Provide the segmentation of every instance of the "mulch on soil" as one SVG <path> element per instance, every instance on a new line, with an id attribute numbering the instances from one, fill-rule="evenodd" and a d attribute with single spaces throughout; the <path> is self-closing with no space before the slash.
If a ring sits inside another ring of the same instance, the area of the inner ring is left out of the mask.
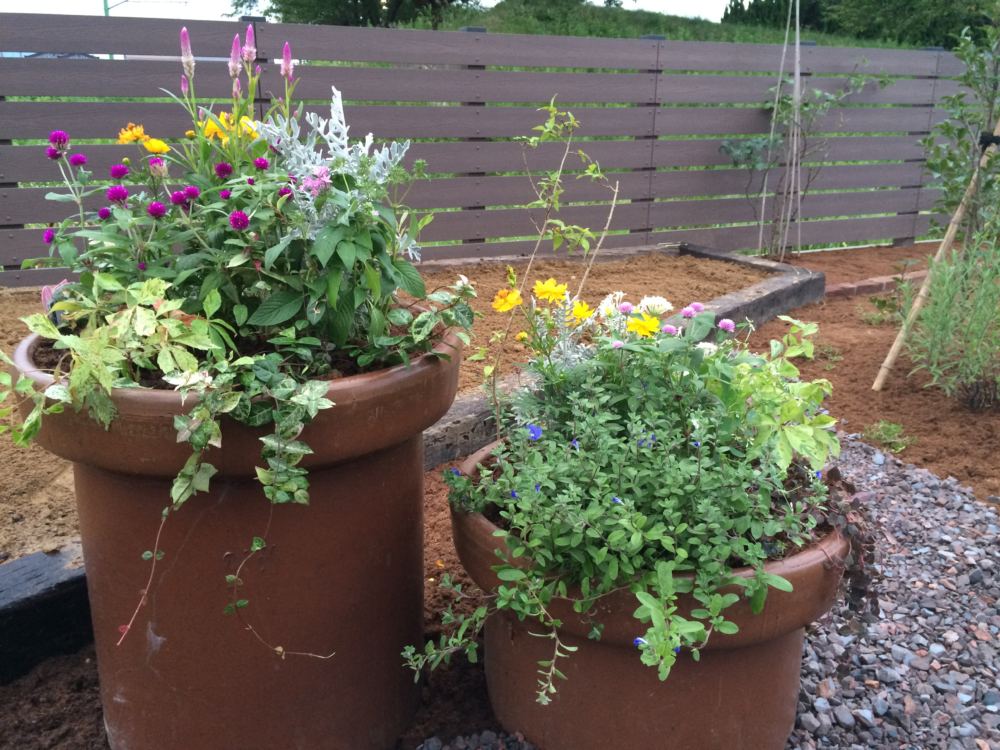
<path id="1" fill-rule="evenodd" d="M 826 274 L 826 287 L 845 282 L 854 282 L 873 277 L 888 276 L 925 269 L 928 257 L 937 251 L 939 245 L 933 241 L 913 245 L 876 247 L 828 251 L 809 252 L 787 257 L 786 262 Z"/>

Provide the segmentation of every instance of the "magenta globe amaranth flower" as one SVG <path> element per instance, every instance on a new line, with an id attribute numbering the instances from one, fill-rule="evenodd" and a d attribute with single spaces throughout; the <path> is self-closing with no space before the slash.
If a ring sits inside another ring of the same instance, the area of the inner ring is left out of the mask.
<path id="1" fill-rule="evenodd" d="M 167 211 L 167 207 L 161 202 L 157 201 L 152 201 L 147 207 L 147 211 L 148 215 L 155 219 L 159 219 L 166 215 Z"/>
<path id="2" fill-rule="evenodd" d="M 46 157 L 52 160 L 56 160 L 60 159 L 62 154 L 57 148 L 49 145 L 46 149 Z"/>
<path id="3" fill-rule="evenodd" d="M 50 144 L 60 150 L 63 151 L 67 150 L 69 146 L 69 136 L 64 130 L 54 130 L 50 132 L 49 140 Z"/>
<path id="4" fill-rule="evenodd" d="M 127 188 L 122 185 L 113 185 L 107 189 L 106 197 L 110 202 L 124 204 L 127 200 L 129 196 Z"/>
<path id="5" fill-rule="evenodd" d="M 252 177 L 248 177 L 247 180 L 247 184 L 251 186 L 255 185 L 255 179 Z"/>
<path id="6" fill-rule="evenodd" d="M 731 333 L 735 331 L 736 327 L 735 323 L 732 319 L 724 318 L 718 322 L 718 328 L 726 332 Z"/>
<path id="7" fill-rule="evenodd" d="M 199 197 L 201 193 L 200 188 L 193 185 L 189 185 L 184 188 L 184 194 L 187 199 L 191 201 L 195 200 Z"/>
<path id="8" fill-rule="evenodd" d="M 285 186 L 280 188 L 277 193 L 279 197 L 289 196 L 292 194 L 292 190 L 289 186 Z"/>
<path id="9" fill-rule="evenodd" d="M 233 166 L 227 162 L 222 162 L 215 164 L 214 169 L 216 175 L 221 179 L 225 179 L 233 173 Z"/>
<path id="10" fill-rule="evenodd" d="M 48 245 L 52 244 L 55 238 L 55 230 L 52 228 L 47 228 L 43 234 L 43 242 Z"/>
<path id="11" fill-rule="evenodd" d="M 115 164 L 110 167 L 109 172 L 112 179 L 121 180 L 129 174 L 129 168 L 123 164 Z"/>
<path id="12" fill-rule="evenodd" d="M 106 220 L 110 218 L 112 214 L 111 208 L 105 206 L 98 209 L 98 217 L 102 220 Z"/>
<path id="13" fill-rule="evenodd" d="M 70 155 L 68 160 L 71 165 L 75 167 L 80 167 L 84 166 L 88 163 L 88 159 L 86 155 L 81 153 L 77 153 Z"/>
<path id="14" fill-rule="evenodd" d="M 237 231 L 242 231 L 247 229 L 250 223 L 248 215 L 239 209 L 230 213 L 229 218 L 229 222 L 232 228 Z"/>
<path id="15" fill-rule="evenodd" d="M 170 196 L 170 202 L 175 205 L 183 205 L 187 203 L 187 197 L 183 191 L 173 191 Z"/>
<path id="16" fill-rule="evenodd" d="M 147 269 L 147 264 L 143 261 L 141 261 L 136 264 L 139 271 L 144 271 Z"/>
<path id="17" fill-rule="evenodd" d="M 266 170 L 269 166 L 269 160 L 264 157 L 259 157 L 254 159 L 253 163 L 256 169 L 261 170 Z"/>
<path id="18" fill-rule="evenodd" d="M 231 196 L 231 191 L 228 189 L 220 190 L 219 195 L 220 199 L 224 200 L 228 200 Z"/>

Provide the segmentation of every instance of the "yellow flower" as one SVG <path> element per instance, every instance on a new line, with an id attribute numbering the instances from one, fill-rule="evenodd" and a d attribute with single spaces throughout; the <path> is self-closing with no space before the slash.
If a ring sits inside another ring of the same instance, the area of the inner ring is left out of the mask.
<path id="1" fill-rule="evenodd" d="M 536 298 L 542 300 L 550 302 L 559 302 L 563 301 L 568 286 L 564 284 L 557 284 L 554 278 L 550 278 L 543 282 L 537 280 L 533 287 L 533 292 Z"/>
<path id="2" fill-rule="evenodd" d="M 581 323 L 591 317 L 594 312 L 586 302 L 581 300 L 576 300 L 573 305 L 572 314 L 577 323 Z"/>
<path id="3" fill-rule="evenodd" d="M 649 337 L 655 334 L 660 328 L 660 320 L 643 312 L 638 315 L 641 317 L 630 317 L 627 323 L 627 330 L 636 333 L 640 338 Z"/>
<path id="4" fill-rule="evenodd" d="M 194 129 L 190 129 L 184 132 L 184 134 L 186 138 L 190 139 L 194 139 L 196 135 Z"/>
<path id="5" fill-rule="evenodd" d="M 143 143 L 143 145 L 148 152 L 156 154 L 163 154 L 168 152 L 172 149 L 163 141 L 155 138 L 147 138 Z"/>
<path id="6" fill-rule="evenodd" d="M 506 312 L 512 310 L 523 302 L 519 291 L 515 289 L 500 289 L 497 293 L 492 303 L 492 308 L 498 312 Z"/>
<path id="7" fill-rule="evenodd" d="M 528 332 L 522 330 L 522 331 L 518 332 L 515 336 L 516 341 L 521 342 L 525 342 L 528 338 Z"/>
<path id="8" fill-rule="evenodd" d="M 145 142 L 149 137 L 145 134 L 143 126 L 129 122 L 126 127 L 120 130 L 118 137 L 118 144 L 126 144 L 136 142 Z"/>
<path id="9" fill-rule="evenodd" d="M 252 136 L 253 138 L 257 138 L 258 134 L 256 129 L 254 120 L 247 116 L 243 116 L 240 121 L 241 129 L 243 134 Z"/>

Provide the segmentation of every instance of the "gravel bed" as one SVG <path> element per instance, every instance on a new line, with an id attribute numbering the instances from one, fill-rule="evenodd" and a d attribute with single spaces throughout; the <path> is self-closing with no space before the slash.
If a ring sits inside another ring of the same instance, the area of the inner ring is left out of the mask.
<path id="1" fill-rule="evenodd" d="M 803 658 L 802 681 L 796 726 L 788 742 L 787 750 L 898 748 L 902 750 L 1000 750 L 1000 521 L 996 509 L 980 502 L 953 478 L 943 480 L 925 470 L 904 463 L 850 436 L 844 437 L 840 469 L 859 491 L 870 494 L 879 527 L 882 581 L 878 584 L 882 618 L 859 634 L 850 633 L 841 609 L 808 632 Z M 436 737 L 426 740 L 418 750 L 536 750 L 520 736 L 489 731 L 443 741 Z"/>

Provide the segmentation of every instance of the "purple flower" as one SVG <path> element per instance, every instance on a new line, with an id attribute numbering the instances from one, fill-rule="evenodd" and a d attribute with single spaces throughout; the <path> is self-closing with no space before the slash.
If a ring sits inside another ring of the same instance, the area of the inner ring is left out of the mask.
<path id="1" fill-rule="evenodd" d="M 58 160 L 61 156 L 61 152 L 56 148 L 52 146 L 46 147 L 46 155 L 48 159 L 54 160 Z"/>
<path id="2" fill-rule="evenodd" d="M 245 43 L 242 48 L 241 52 L 242 58 L 245 62 L 253 62 L 256 58 L 257 52 L 255 44 L 255 36 L 253 24 L 249 24 L 245 36 Z"/>
<path id="3" fill-rule="evenodd" d="M 136 264 L 139 271 L 144 271 L 147 269 L 147 264 L 143 261 L 141 261 Z"/>
<path id="4" fill-rule="evenodd" d="M 510 497 L 513 499 L 518 499 L 519 497 L 518 492 L 517 494 L 516 490 L 511 490 L 510 493 Z"/>
<path id="5" fill-rule="evenodd" d="M 452 467 L 450 470 L 453 475 L 456 476 L 461 476 L 461 472 L 458 468 Z"/>
<path id="6" fill-rule="evenodd" d="M 197 186 L 189 185 L 184 188 L 184 194 L 187 199 L 192 201 L 197 199 L 200 195 L 200 190 Z"/>
<path id="7" fill-rule="evenodd" d="M 187 97 L 189 93 L 189 83 L 188 78 L 185 74 L 181 74 L 180 79 L 180 89 L 183 97 Z"/>
<path id="8" fill-rule="evenodd" d="M 120 185 L 114 185 L 108 188 L 106 195 L 107 198 L 110 202 L 124 204 L 127 200 L 129 196 L 126 186 Z"/>
<path id="9" fill-rule="evenodd" d="M 661 332 L 668 335 L 675 335 L 678 333 L 678 329 L 674 325 L 666 324 L 661 328 Z"/>
<path id="10" fill-rule="evenodd" d="M 633 640 L 633 645 L 638 648 L 648 645 L 648 642 L 643 637 L 638 637 Z"/>
<path id="11" fill-rule="evenodd" d="M 129 168 L 123 164 L 118 164 L 110 166 L 109 172 L 112 179 L 121 180 L 129 174 Z"/>
<path id="12" fill-rule="evenodd" d="M 49 140 L 51 145 L 62 151 L 67 150 L 69 145 L 69 136 L 65 131 L 59 130 L 55 130 L 50 133 Z"/>
<path id="13" fill-rule="evenodd" d="M 224 179 L 230 176 L 233 171 L 232 165 L 226 162 L 222 162 L 215 164 L 214 169 L 215 173 L 220 179 Z"/>
<path id="14" fill-rule="evenodd" d="M 269 160 L 264 157 L 259 157 L 254 159 L 253 163 L 256 169 L 260 170 L 264 170 L 268 169 L 269 165 Z"/>
<path id="15" fill-rule="evenodd" d="M 529 440 L 536 441 L 542 437 L 543 431 L 541 427 L 537 425 L 529 423 L 526 427 L 529 434 Z"/>
<path id="16" fill-rule="evenodd" d="M 623 502 L 621 498 L 617 496 L 612 497 L 612 502 L 619 505 L 623 504 Z"/>
<path id="17" fill-rule="evenodd" d="M 247 177 L 247 184 L 253 186 L 255 183 L 255 181 L 253 177 L 249 177 L 248 179 Z"/>
<path id="18" fill-rule="evenodd" d="M 681 313 L 684 318 L 689 319 L 695 316 L 696 312 L 691 306 L 687 306 L 682 309 Z"/>
<path id="19" fill-rule="evenodd" d="M 72 166 L 79 167 L 86 165 L 88 161 L 87 156 L 81 153 L 74 153 L 69 158 L 69 162 Z"/>
<path id="20" fill-rule="evenodd" d="M 579 441 L 576 437 L 574 439 L 570 441 L 570 445 L 576 450 L 579 450 Z"/>
<path id="21" fill-rule="evenodd" d="M 718 328 L 726 332 L 733 333 L 735 330 L 736 326 L 733 320 L 725 318 L 718 322 Z"/>
<path id="22" fill-rule="evenodd" d="M 285 41 L 283 48 L 282 60 L 280 66 L 280 73 L 289 83 L 292 82 L 294 67 L 291 56 L 291 51 L 289 43 Z"/>
<path id="23" fill-rule="evenodd" d="M 106 220 L 110 218 L 112 214 L 111 208 L 104 206 L 106 207 L 101 207 L 98 211 L 98 217 L 102 220 Z"/>
<path id="24" fill-rule="evenodd" d="M 223 200 L 228 200 L 231 196 L 231 191 L 227 189 L 222 189 L 219 193 L 219 197 Z"/>
<path id="25" fill-rule="evenodd" d="M 55 230 L 51 228 L 47 228 L 43 234 L 43 242 L 48 245 L 52 244 L 55 238 Z"/>
<path id="26" fill-rule="evenodd" d="M 240 57 L 241 49 L 240 38 L 238 34 L 236 34 L 233 40 L 230 57 L 228 63 L 228 68 L 231 78 L 236 79 L 240 73 Z"/>
<path id="27" fill-rule="evenodd" d="M 314 197 L 318 196 L 323 190 L 330 186 L 331 182 L 329 168 L 325 166 L 313 167 L 313 175 L 302 178 L 302 187 L 309 190 Z"/>
<path id="28" fill-rule="evenodd" d="M 171 203 L 175 205 L 182 205 L 187 203 L 187 197 L 183 191 L 175 191 L 171 193 L 170 198 Z"/>
<path id="29" fill-rule="evenodd" d="M 189 33 L 186 27 L 182 27 L 180 34 L 181 61 L 186 78 L 193 79 L 195 68 L 195 61 L 192 50 Z M 184 79 L 182 79 L 182 92 L 186 95 L 184 88 Z"/>
<path id="30" fill-rule="evenodd" d="M 698 302 L 693 302 L 688 306 L 696 313 L 700 313 L 704 311 L 705 307 L 702 303 Z"/>
<path id="31" fill-rule="evenodd" d="M 681 648 L 682 647 L 678 646 L 673 649 L 674 654 L 678 654 L 681 652 Z"/>
<path id="32" fill-rule="evenodd" d="M 232 90 L 232 94 L 233 98 L 237 98 L 241 97 L 242 93 L 242 88 L 241 83 L 239 78 L 233 79 Z"/>
<path id="33" fill-rule="evenodd" d="M 167 207 L 162 202 L 154 201 L 147 206 L 147 212 L 152 218 L 157 219 L 161 218 L 167 214 Z"/>
<path id="34" fill-rule="evenodd" d="M 540 492 L 541 487 L 540 483 L 536 483 L 534 486 L 535 493 Z"/>
<path id="35" fill-rule="evenodd" d="M 619 340 L 615 340 L 611 342 L 611 347 L 614 349 L 619 349 L 623 348 L 624 344 L 625 343 Z"/>
<path id="36" fill-rule="evenodd" d="M 815 473 L 815 475 L 817 479 L 821 479 L 822 477 L 822 472 L 821 470 L 817 470 Z"/>
<path id="37" fill-rule="evenodd" d="M 695 441 L 692 441 L 692 445 L 696 448 L 700 448 L 701 446 L 701 442 L 697 440 L 693 440 Z"/>
<path id="38" fill-rule="evenodd" d="M 284 186 L 278 190 L 278 194 L 279 198 L 285 196 L 289 196 L 292 194 L 292 190 L 289 186 Z"/>
<path id="39" fill-rule="evenodd" d="M 242 211 L 237 210 L 230 213 L 229 218 L 229 222 L 232 228 L 237 231 L 242 231 L 247 229 L 249 225 L 249 217 Z"/>
<path id="40" fill-rule="evenodd" d="M 618 307 L 619 312 L 626 315 L 630 314 L 634 311 L 634 306 L 630 303 L 626 301 L 621 303 Z"/>

